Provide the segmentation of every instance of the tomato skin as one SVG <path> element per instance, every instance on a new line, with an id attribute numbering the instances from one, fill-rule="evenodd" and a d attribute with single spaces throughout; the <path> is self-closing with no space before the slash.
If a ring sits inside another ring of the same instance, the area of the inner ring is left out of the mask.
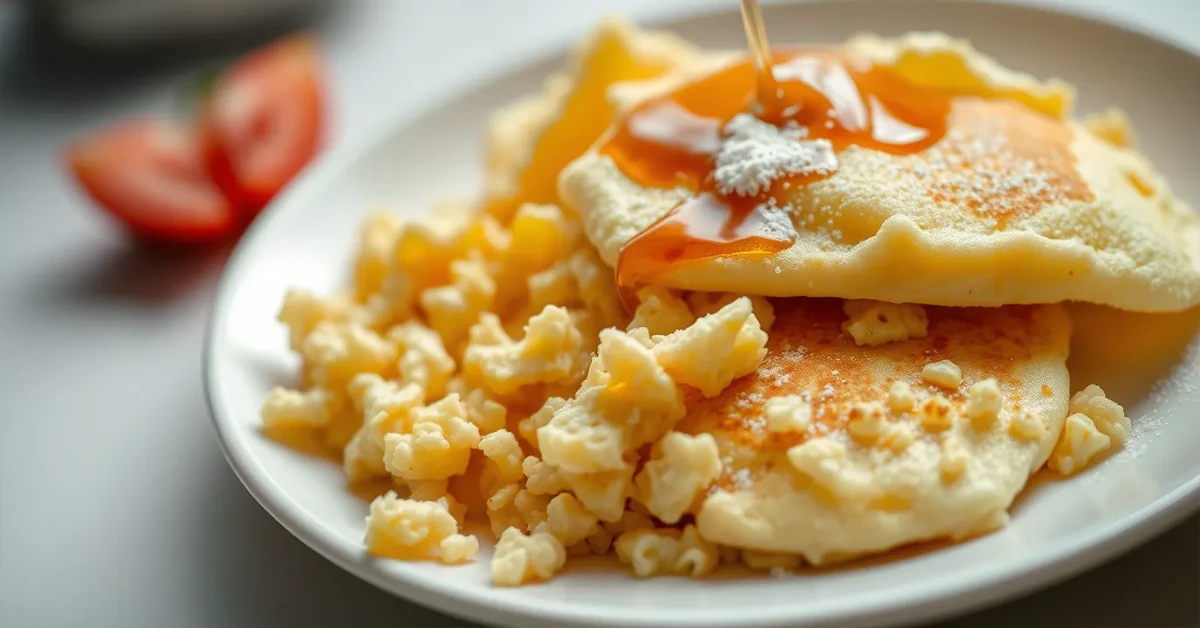
<path id="1" fill-rule="evenodd" d="M 66 169 L 76 182 L 98 205 L 140 239 L 151 242 L 169 244 L 203 244 L 225 239 L 237 229 L 237 216 L 232 204 L 214 183 L 205 168 L 194 132 L 159 118 L 146 117 L 126 120 L 74 140 L 62 151 Z"/>
<path id="2" fill-rule="evenodd" d="M 212 92 L 201 106 L 199 132 L 204 160 L 215 182 L 247 217 L 252 217 L 312 160 L 322 144 L 326 112 L 324 83 L 319 61 L 319 46 L 313 37 L 303 34 L 288 37 L 256 50 L 236 63 L 217 80 Z"/>

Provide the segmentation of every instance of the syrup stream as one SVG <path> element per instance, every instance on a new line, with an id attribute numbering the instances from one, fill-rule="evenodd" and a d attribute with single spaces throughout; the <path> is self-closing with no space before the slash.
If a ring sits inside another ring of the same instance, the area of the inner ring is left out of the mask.
<path id="1" fill-rule="evenodd" d="M 743 24 L 749 47 L 756 69 L 756 83 L 758 104 L 765 109 L 771 109 L 770 105 L 778 101 L 778 87 L 773 75 L 773 65 L 769 43 L 767 38 L 764 20 L 757 0 L 741 0 L 741 12 Z"/>

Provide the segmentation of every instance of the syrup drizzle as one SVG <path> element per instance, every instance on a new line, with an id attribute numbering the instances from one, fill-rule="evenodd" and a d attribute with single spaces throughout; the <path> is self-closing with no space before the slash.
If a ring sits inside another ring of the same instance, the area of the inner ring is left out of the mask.
<path id="1" fill-rule="evenodd" d="M 987 94 L 946 90 L 913 83 L 895 71 L 834 49 L 787 49 L 770 52 L 757 1 L 742 1 L 743 20 L 751 53 L 750 57 L 677 89 L 673 93 L 644 102 L 619 121 L 612 135 L 598 147 L 629 178 L 647 187 L 687 189 L 692 195 L 623 246 L 617 262 L 617 283 L 628 306 L 636 288 L 649 283 L 676 264 L 709 259 L 752 256 L 769 257 L 791 246 L 797 238 L 794 230 L 776 228 L 766 211 L 787 205 L 779 200 L 791 190 L 831 176 L 837 168 L 781 177 L 755 195 L 722 194 L 713 178 L 715 158 L 723 143 L 725 125 L 736 115 L 747 112 L 776 127 L 800 129 L 805 140 L 827 139 L 836 153 L 854 145 L 896 155 L 907 155 L 930 149 L 947 134 L 954 99 Z M 1028 111 L 1045 126 L 1062 125 L 1056 120 Z M 1069 154 L 1064 145 L 1039 149 Z"/>
<path id="2" fill-rule="evenodd" d="M 837 151 L 853 144 L 900 154 L 926 149 L 944 134 L 950 98 L 909 84 L 884 68 L 859 65 L 833 51 L 814 50 L 805 52 L 777 52 L 771 55 L 774 99 L 765 103 L 757 98 L 761 82 L 754 61 L 742 61 L 667 95 L 644 103 L 624 118 L 598 151 L 611 157 L 625 175 L 647 187 L 690 189 L 694 194 L 625 245 L 618 260 L 617 283 L 627 295 L 677 263 L 727 256 L 772 255 L 790 246 L 796 239 L 762 228 L 768 221 L 763 212 L 781 190 L 823 179 L 827 174 L 788 175 L 757 195 L 746 197 L 718 192 L 712 176 L 716 154 L 722 145 L 724 125 L 736 115 L 754 109 L 759 119 L 778 126 L 794 124 L 805 130 L 806 139 L 828 139 Z"/>

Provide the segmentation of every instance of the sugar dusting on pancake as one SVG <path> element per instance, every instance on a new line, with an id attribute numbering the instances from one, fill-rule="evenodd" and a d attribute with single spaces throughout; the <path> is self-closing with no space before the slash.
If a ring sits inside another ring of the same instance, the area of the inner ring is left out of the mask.
<path id="1" fill-rule="evenodd" d="M 874 347 L 859 347 L 840 327 L 845 317 L 837 300 L 792 299 L 775 302 L 776 321 L 771 331 L 767 354 L 756 373 L 738 380 L 713 399 L 688 398 L 688 415 L 677 428 L 685 432 L 714 434 L 723 457 L 723 472 L 697 517 L 701 533 L 717 542 L 760 550 L 797 552 L 816 565 L 836 557 L 880 550 L 919 539 L 974 534 L 1003 523 L 1006 509 L 1031 472 L 1045 462 L 1062 426 L 1070 391 L 1065 363 L 1071 325 L 1061 306 L 1012 306 L 1001 308 L 928 308 L 928 336 Z M 773 432 L 767 428 L 765 408 L 769 400 L 797 394 L 810 404 L 811 423 L 804 432 Z M 833 444 L 828 466 L 838 469 L 841 480 L 811 476 L 797 470 L 789 458 L 799 445 L 816 441 Z M 970 420 L 973 385 L 994 379 L 1003 400 L 995 420 L 981 428 Z M 949 359 L 962 370 L 963 383 L 949 391 L 922 380 L 923 365 Z M 849 432 L 864 408 L 883 409 L 881 433 L 869 446 Z M 899 381 L 912 394 L 912 410 L 898 412 L 889 401 L 889 391 Z M 963 469 L 950 483 L 943 478 L 948 458 L 961 458 Z M 949 422 L 933 424 L 923 412 L 944 410 Z M 893 442 L 892 438 L 912 438 L 909 444 Z"/>
<path id="2" fill-rule="evenodd" d="M 1019 103 L 1005 100 L 972 99 L 956 102 L 952 113 L 951 132 L 946 139 L 926 152 L 898 162 L 895 170 L 884 171 L 884 176 L 900 176 L 903 169 L 925 180 L 932 200 L 938 204 L 959 207 L 983 219 L 994 219 L 998 224 L 1014 218 L 1026 218 L 1049 206 L 1070 201 L 1087 202 L 1094 200 L 1094 195 L 1077 171 L 1070 150 L 1071 135 L 1067 127 L 1048 117 L 1024 113 Z"/>
<path id="3" fill-rule="evenodd" d="M 931 89 L 950 89 L 975 96 L 954 99 L 945 135 L 929 149 L 901 155 L 854 145 L 838 151 L 838 172 L 821 180 L 776 191 L 776 204 L 791 216 L 797 233 L 795 240 L 747 245 L 729 254 L 679 259 L 655 268 L 654 283 L 683 289 L 738 292 L 776 296 L 826 296 L 953 306 L 994 306 L 1012 303 L 1093 302 L 1136 311 L 1172 311 L 1200 304 L 1200 221 L 1137 149 L 1111 144 L 1066 118 L 1072 94 L 1056 81 L 1040 83 L 1028 76 L 1008 71 L 955 39 L 924 34 L 893 40 L 857 39 L 845 48 L 879 63 L 892 63 L 907 79 Z M 589 237 L 607 263 L 616 266 L 627 245 L 691 195 L 687 187 L 650 186 L 628 176 L 609 156 L 593 151 L 567 166 L 559 180 L 562 200 L 582 216 Z"/>

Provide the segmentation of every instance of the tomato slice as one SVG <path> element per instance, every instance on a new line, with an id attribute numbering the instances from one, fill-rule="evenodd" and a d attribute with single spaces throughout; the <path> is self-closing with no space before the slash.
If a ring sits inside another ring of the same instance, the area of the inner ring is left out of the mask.
<path id="1" fill-rule="evenodd" d="M 80 138 L 67 146 L 64 155 L 69 169 L 80 186 L 101 206 L 138 236 L 151 241 L 201 243 L 219 240 L 236 229 L 237 216 L 232 205 L 211 179 L 204 165 L 195 134 L 160 118 L 141 118 L 127 121 Z"/>
<path id="2" fill-rule="evenodd" d="M 319 64 L 317 42 L 309 35 L 296 35 L 278 41 L 252 53 L 235 64 L 218 79 L 201 112 L 200 133 L 205 161 L 216 182 L 243 212 L 256 213 L 312 159 L 322 139 L 324 116 L 324 89 Z"/>

